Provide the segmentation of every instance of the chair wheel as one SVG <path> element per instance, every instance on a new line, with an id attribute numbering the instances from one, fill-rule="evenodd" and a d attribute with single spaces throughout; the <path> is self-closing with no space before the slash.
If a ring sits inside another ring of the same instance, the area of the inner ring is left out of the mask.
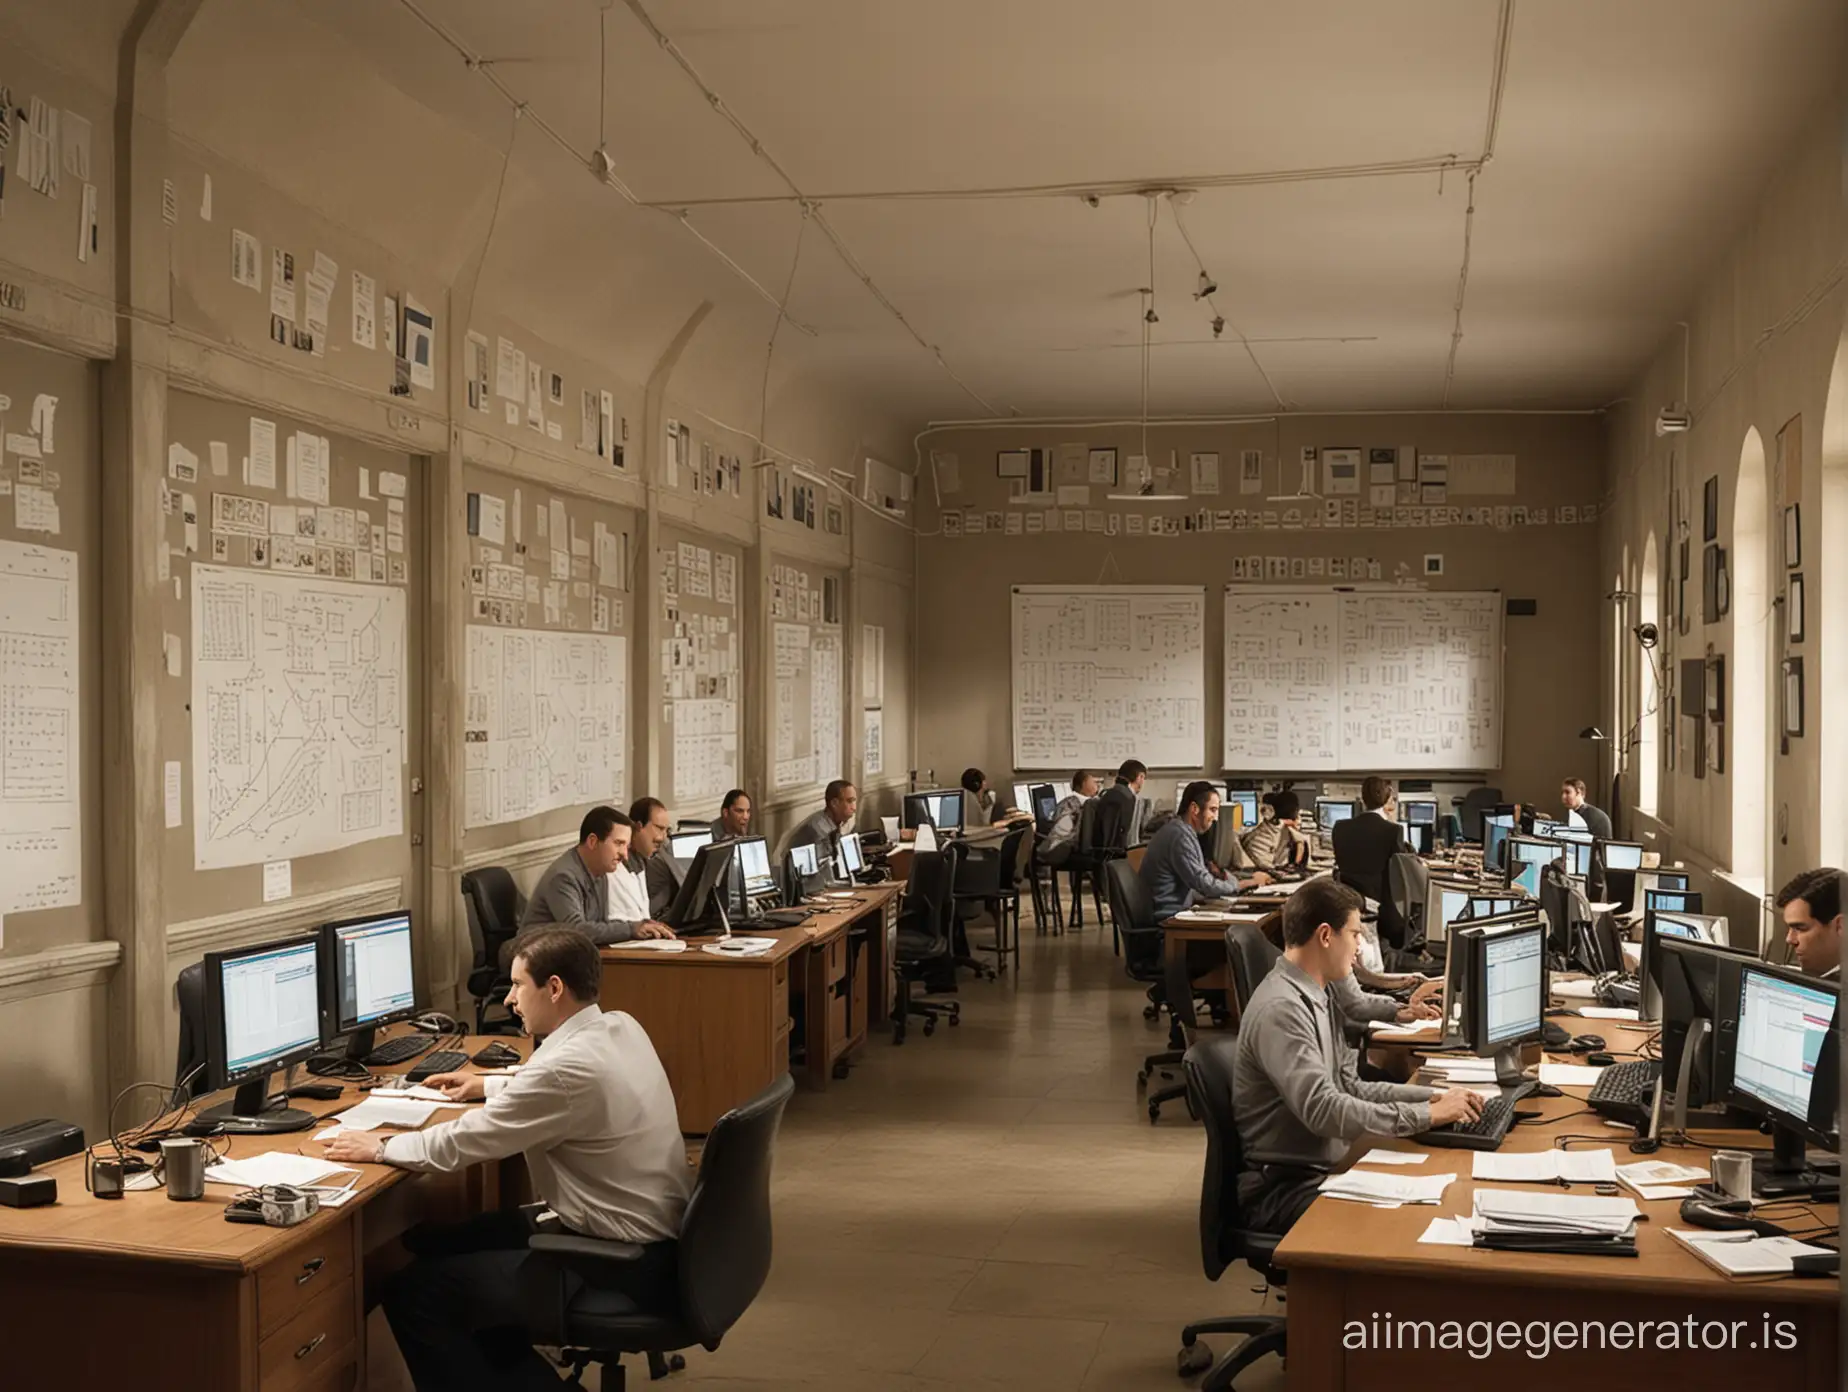
<path id="1" fill-rule="evenodd" d="M 923 1026 L 923 1032 L 926 1037 L 933 1036 L 937 1022 L 935 1017 L 927 1017 Z"/>
<path id="2" fill-rule="evenodd" d="M 1157 1102 L 1150 1102 L 1148 1106 L 1148 1113 L 1151 1124 L 1157 1124 L 1160 1116 L 1161 1104 Z"/>
<path id="3" fill-rule="evenodd" d="M 1159 1017 L 1159 1008 L 1153 1005 L 1144 1006 L 1143 1013 L 1144 1019 L 1148 1021 L 1156 1021 Z"/>
<path id="4" fill-rule="evenodd" d="M 960 1023 L 960 1018 L 959 1014 L 953 1013 L 949 1017 L 949 1023 L 952 1028 L 958 1027 Z"/>
<path id="5" fill-rule="evenodd" d="M 836 1060 L 832 1070 L 832 1077 L 836 1080 L 844 1080 L 848 1078 L 850 1069 L 846 1060 Z"/>
<path id="6" fill-rule="evenodd" d="M 1214 1361 L 1214 1355 L 1205 1343 L 1196 1343 L 1183 1347 L 1177 1354 L 1176 1362 L 1178 1375 L 1185 1378 L 1198 1375 L 1210 1369 Z"/>
<path id="7" fill-rule="evenodd" d="M 1147 1069 L 1138 1070 L 1137 1077 L 1137 1087 L 1139 1091 L 1146 1088 L 1150 1075 Z"/>
<path id="8" fill-rule="evenodd" d="M 687 1365 L 684 1356 L 675 1353 L 667 1359 L 667 1367 L 670 1372 L 679 1372 L 684 1371 Z"/>

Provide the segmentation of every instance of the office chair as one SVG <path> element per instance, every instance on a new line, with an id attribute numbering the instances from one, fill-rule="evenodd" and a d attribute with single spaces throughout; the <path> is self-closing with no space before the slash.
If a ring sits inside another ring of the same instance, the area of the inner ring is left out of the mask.
<path id="1" fill-rule="evenodd" d="M 1131 979 L 1148 984 L 1143 1015 L 1146 1020 L 1157 1021 L 1164 1006 L 1175 1009 L 1167 993 L 1164 932 L 1154 920 L 1152 905 L 1136 871 L 1123 859 L 1105 863 L 1106 893 L 1113 925 L 1125 947 L 1125 969 Z M 1174 1047 L 1147 1056 L 1137 1076 L 1138 1089 L 1143 1088 L 1157 1071 L 1178 1065 L 1182 1050 Z M 1184 997 L 1190 1025 L 1192 1018 L 1191 986 Z M 1160 1101 L 1179 1095 L 1170 1091 Z"/>
<path id="2" fill-rule="evenodd" d="M 1181 1047 L 1158 1056 L 1164 1061 L 1163 1076 L 1170 1076 L 1166 1067 L 1182 1063 L 1186 1052 L 1196 1041 L 1197 1017 L 1188 961 L 1185 953 L 1168 954 L 1164 951 L 1163 992 L 1174 1026 L 1181 1036 Z M 1183 1100 L 1191 1117 L 1197 1120 L 1198 1115 L 1184 1079 L 1152 1092 L 1146 1097 L 1150 1125 L 1158 1124 L 1162 1105 L 1177 1098 Z M 1146 1084 L 1150 1071 L 1147 1064 L 1138 1076 L 1139 1084 Z"/>
<path id="3" fill-rule="evenodd" d="M 894 941 L 893 965 L 896 998 L 893 1020 L 893 1043 L 903 1044 L 910 1015 L 923 1017 L 926 1037 L 934 1032 L 938 1018 L 946 1015 L 952 1028 L 959 1024 L 960 1003 L 941 1003 L 913 1000 L 910 989 L 914 982 L 925 984 L 926 990 L 955 990 L 953 859 L 944 851 L 915 854 Z M 947 975 L 947 987 L 941 984 Z"/>
<path id="4" fill-rule="evenodd" d="M 1388 892 L 1395 910 L 1404 926 L 1405 934 L 1398 969 L 1412 969 L 1422 954 L 1425 940 L 1424 925 L 1425 906 L 1429 895 L 1429 871 L 1424 859 L 1414 854 L 1399 853 L 1388 862 Z M 1394 970 L 1394 962 L 1388 961 L 1387 967 Z"/>
<path id="5" fill-rule="evenodd" d="M 186 1091 L 186 1099 L 197 1098 L 210 1091 L 206 1068 L 207 1050 L 204 998 L 204 963 L 196 962 L 181 969 L 175 981 L 175 991 L 179 1022 L 179 1033 L 175 1075 L 176 1089 L 182 1080 L 190 1078 Z"/>
<path id="6" fill-rule="evenodd" d="M 1094 917 L 1101 924 L 1104 918 L 1100 879 L 1105 858 L 1099 836 L 1100 802 L 1095 797 L 1084 804 L 1080 812 L 1076 845 L 1065 865 L 1072 901 L 1071 927 L 1075 932 L 1083 928 L 1081 887 L 1088 882 L 1095 912 Z"/>
<path id="7" fill-rule="evenodd" d="M 506 868 L 487 866 L 461 874 L 460 883 L 474 957 L 465 988 L 475 1003 L 475 1034 L 498 1032 L 512 1026 L 517 1033 L 517 1022 L 510 1018 L 497 1022 L 491 1031 L 486 1018 L 489 1009 L 504 998 L 512 982 L 498 964 L 503 945 L 517 935 L 524 908 L 523 898 Z"/>
<path id="8" fill-rule="evenodd" d="M 977 978 L 991 981 L 997 978 L 996 968 L 975 957 L 968 933 L 968 924 L 980 910 L 979 902 L 958 898 L 956 888 L 962 881 L 965 866 L 972 854 L 985 853 L 960 840 L 948 840 L 943 843 L 941 850 L 950 868 L 950 930 L 955 968 L 968 968 Z"/>
<path id="9" fill-rule="evenodd" d="M 1006 834 L 998 846 L 966 848 L 956 871 L 954 898 L 959 906 L 989 906 L 995 921 L 995 953 L 999 969 L 1005 970 L 1010 952 L 1015 958 L 1018 972 L 1019 938 L 1018 923 L 1020 900 L 1018 881 L 1020 852 L 1027 833 L 1024 826 Z M 1012 947 L 1009 942 L 1010 913 L 1013 925 Z"/>
<path id="10" fill-rule="evenodd" d="M 1225 936 L 1229 965 L 1241 1020 L 1253 993 L 1283 954 L 1266 935 L 1261 924 L 1241 924 L 1228 926 Z"/>
<path id="11" fill-rule="evenodd" d="M 1285 1285 L 1285 1274 L 1275 1266 L 1275 1251 L 1283 1236 L 1246 1228 L 1238 1195 L 1238 1181 L 1242 1168 L 1242 1149 L 1233 1109 L 1232 1086 L 1237 1037 L 1200 1038 L 1187 1052 L 1183 1064 L 1191 1108 L 1204 1124 L 1206 1147 L 1200 1206 L 1200 1229 L 1203 1267 L 1209 1280 L 1217 1281 L 1230 1264 L 1242 1260 L 1273 1286 Z M 1211 1368 L 1199 1385 L 1200 1392 L 1229 1392 L 1237 1375 L 1262 1356 L 1287 1351 L 1287 1324 L 1282 1316 L 1221 1316 L 1184 1326 L 1177 1367 L 1183 1377 Z M 1246 1339 L 1216 1362 L 1198 1336 L 1215 1333 L 1245 1334 Z"/>
<path id="12" fill-rule="evenodd" d="M 684 1366 L 684 1360 L 665 1356 L 696 1345 L 713 1352 L 759 1293 L 770 1270 L 772 1254 L 770 1187 L 774 1141 L 794 1083 L 787 1073 L 758 1096 L 720 1117 L 707 1137 L 693 1191 L 680 1225 L 676 1297 L 665 1311 L 649 1313 L 598 1280 L 641 1255 L 636 1245 L 569 1234 L 536 1234 L 527 1240 L 530 1254 L 521 1271 L 521 1310 L 534 1344 L 559 1347 L 573 1372 L 570 1385 L 580 1385 L 587 1365 L 599 1364 L 604 1392 L 621 1392 L 625 1385 L 624 1353 L 646 1354 L 654 1379 Z"/>
<path id="13" fill-rule="evenodd" d="M 1502 791 L 1498 788 L 1479 787 L 1469 791 L 1462 799 L 1458 812 L 1463 839 L 1480 843 L 1484 841 L 1484 816 L 1503 803 Z"/>
<path id="14" fill-rule="evenodd" d="M 1028 877 L 1036 920 L 1036 934 L 1045 936 L 1049 929 L 1056 935 L 1064 935 L 1063 910 L 1058 883 L 1058 870 L 1043 858 L 1046 833 L 1036 832 L 1029 854 Z"/>

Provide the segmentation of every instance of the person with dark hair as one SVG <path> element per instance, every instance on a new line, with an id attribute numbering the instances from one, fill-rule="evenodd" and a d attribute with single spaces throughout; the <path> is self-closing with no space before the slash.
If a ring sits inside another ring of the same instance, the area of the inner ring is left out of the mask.
<path id="1" fill-rule="evenodd" d="M 1841 906 L 1842 872 L 1830 866 L 1798 873 L 1778 893 L 1774 903 L 1782 912 L 1787 944 L 1803 972 L 1829 979 L 1840 978 L 1843 919 Z"/>
<path id="2" fill-rule="evenodd" d="M 381 1303 L 417 1389 L 522 1388 L 554 1384 L 556 1373 L 534 1348 L 519 1315 L 529 1237 L 536 1233 L 578 1235 L 636 1245 L 637 1259 L 612 1265 L 603 1278 L 645 1311 L 662 1311 L 677 1306 L 678 1232 L 689 1197 L 691 1176 L 670 1082 L 649 1037 L 630 1015 L 598 1008 L 601 965 L 597 949 L 581 932 L 550 926 L 524 933 L 515 941 L 507 1003 L 528 1034 L 546 1041 L 514 1075 L 445 1072 L 425 1081 L 455 1102 L 482 1102 L 454 1119 L 411 1132 L 344 1132 L 327 1146 L 329 1160 L 446 1173 L 523 1154 L 539 1205 L 484 1214 L 453 1224 L 424 1224 L 403 1236 L 415 1259 L 388 1279 Z"/>
<path id="3" fill-rule="evenodd" d="M 1249 1229 L 1284 1234 L 1315 1199 L 1321 1178 L 1340 1166 L 1351 1143 L 1364 1135 L 1407 1136 L 1480 1116 L 1482 1099 L 1467 1088 L 1438 1092 L 1428 1087 L 1361 1080 L 1354 1050 L 1344 1041 L 1335 984 L 1350 975 L 1360 947 L 1360 895 L 1330 878 L 1308 881 L 1293 893 L 1283 909 L 1283 956 L 1253 993 L 1241 1016 L 1234 1069 L 1233 1100 L 1245 1166 L 1238 1179 L 1238 1194 Z"/>
<path id="4" fill-rule="evenodd" d="M 1155 920 L 1159 923 L 1192 906 L 1197 898 L 1230 898 L 1254 886 L 1270 883 L 1271 876 L 1261 871 L 1246 882 L 1212 875 L 1200 846 L 1200 836 L 1214 825 L 1219 814 L 1220 791 L 1213 783 L 1201 780 L 1186 785 L 1177 814 L 1155 834 L 1146 846 L 1138 873 L 1152 903 Z"/>
<path id="5" fill-rule="evenodd" d="M 1410 852 L 1411 848 L 1396 818 L 1396 792 L 1390 780 L 1371 775 L 1362 782 L 1362 814 L 1336 823 L 1331 836 L 1339 879 L 1378 905 L 1378 935 L 1393 948 L 1403 948 L 1408 928 L 1390 895 L 1389 865 L 1394 855 Z"/>
<path id="6" fill-rule="evenodd" d="M 665 805 L 657 798 L 645 795 L 632 803 L 628 814 L 633 825 L 630 852 L 625 862 L 627 872 L 640 878 L 646 898 L 648 916 L 658 918 L 666 913 L 676 895 L 682 875 L 667 849 L 672 830 L 671 818 Z"/>
<path id="7" fill-rule="evenodd" d="M 597 944 L 619 943 L 636 938 L 665 938 L 675 936 L 670 928 L 651 917 L 645 891 L 626 868 L 633 829 L 632 819 L 612 807 L 593 807 L 581 821 L 579 844 L 562 853 L 541 876 L 530 899 L 521 924 L 522 931 L 555 924 L 576 929 Z"/>
<path id="8" fill-rule="evenodd" d="M 1561 801 L 1568 814 L 1568 820 L 1575 813 L 1597 840 L 1611 840 L 1614 834 L 1610 817 L 1605 812 L 1587 802 L 1587 784 L 1583 778 L 1571 777 L 1563 780 Z M 1526 826 L 1526 830 L 1531 832 L 1531 826 Z"/>
<path id="9" fill-rule="evenodd" d="M 1047 833 L 1039 852 L 1039 858 L 1046 864 L 1056 869 L 1064 865 L 1076 848 L 1079 825 L 1084 804 L 1098 795 L 1098 782 L 1096 776 L 1088 770 L 1078 770 L 1071 780 L 1071 791 L 1056 807 Z"/>
<path id="10" fill-rule="evenodd" d="M 1273 815 L 1244 833 L 1242 844 L 1245 854 L 1256 866 L 1285 869 L 1301 869 L 1307 866 L 1310 854 L 1310 843 L 1299 827 L 1301 804 L 1297 794 L 1287 789 L 1268 794 L 1262 799 Z"/>
<path id="11" fill-rule="evenodd" d="M 1147 768 L 1141 761 L 1130 759 L 1120 765 L 1113 786 L 1101 793 L 1097 817 L 1099 844 L 1106 849 L 1122 850 L 1127 848 L 1127 838 L 1134 819 L 1136 802 L 1146 780 Z"/>
<path id="12" fill-rule="evenodd" d="M 750 835 L 753 807 L 751 798 L 743 789 L 735 788 L 727 792 L 721 804 L 720 816 L 711 823 L 711 831 L 715 840 L 733 839 Z"/>
<path id="13" fill-rule="evenodd" d="M 857 790 L 851 782 L 837 778 L 826 785 L 823 808 L 798 825 L 779 849 L 780 856 L 796 846 L 815 845 L 829 858 L 839 858 L 839 834 L 851 828 L 857 814 Z"/>

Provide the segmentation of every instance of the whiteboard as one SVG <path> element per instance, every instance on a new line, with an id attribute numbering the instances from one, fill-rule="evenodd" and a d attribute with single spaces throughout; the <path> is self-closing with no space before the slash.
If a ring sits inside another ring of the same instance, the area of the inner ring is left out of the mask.
<path id="1" fill-rule="evenodd" d="M 465 825 L 471 828 L 518 820 L 555 809 L 624 801 L 627 693 L 626 637 L 469 624 L 467 630 L 464 741 L 465 767 Z"/>
<path id="2" fill-rule="evenodd" d="M 76 552 L 0 540 L 0 798 L 0 914 L 69 906 L 81 903 L 82 863 L 80 807 L 79 602 Z"/>
<path id="3" fill-rule="evenodd" d="M 1493 769 L 1501 766 L 1502 597 L 1497 592 L 1384 592 L 1227 586 L 1226 603 L 1224 767 L 1228 770 L 1385 772 Z"/>
<path id="4" fill-rule="evenodd" d="M 192 739 L 195 869 L 216 869 L 316 854 L 402 834 L 406 709 L 406 601 L 402 589 L 266 571 L 194 565 L 192 573 Z"/>
<path id="5" fill-rule="evenodd" d="M 1205 587 L 1120 586 L 1116 587 L 1014 586 L 1012 593 L 1013 756 L 1015 769 L 1113 768 L 1133 757 L 1153 768 L 1199 768 L 1205 757 Z"/>
<path id="6" fill-rule="evenodd" d="M 1340 767 L 1339 606 L 1333 590 L 1265 589 L 1228 589 L 1225 595 L 1223 712 L 1226 768 L 1255 771 L 1330 771 Z"/>

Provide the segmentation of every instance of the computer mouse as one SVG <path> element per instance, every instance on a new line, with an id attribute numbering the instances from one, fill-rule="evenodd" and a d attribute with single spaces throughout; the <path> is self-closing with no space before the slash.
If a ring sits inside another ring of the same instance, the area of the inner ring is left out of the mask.
<path id="1" fill-rule="evenodd" d="M 1538 1097 L 1545 1097 L 1556 1098 L 1563 1095 L 1562 1091 L 1557 1087 L 1549 1084 L 1539 1083 L 1533 1089 L 1530 1095 Z"/>
<path id="2" fill-rule="evenodd" d="M 1602 1067 L 1613 1067 L 1616 1061 L 1614 1055 L 1600 1050 L 1594 1050 L 1587 1054 L 1586 1062 L 1589 1066 Z"/>
<path id="3" fill-rule="evenodd" d="M 731 941 L 724 941 L 718 944 L 722 952 L 741 953 L 745 952 L 747 948 L 745 944 Z"/>
<path id="4" fill-rule="evenodd" d="M 1761 1236 L 1787 1236 L 1784 1229 L 1775 1224 L 1751 1216 L 1751 1206 L 1747 1200 L 1715 1200 L 1689 1197 L 1682 1200 L 1680 1210 L 1681 1221 L 1700 1227 L 1715 1230 L 1749 1230 Z"/>

